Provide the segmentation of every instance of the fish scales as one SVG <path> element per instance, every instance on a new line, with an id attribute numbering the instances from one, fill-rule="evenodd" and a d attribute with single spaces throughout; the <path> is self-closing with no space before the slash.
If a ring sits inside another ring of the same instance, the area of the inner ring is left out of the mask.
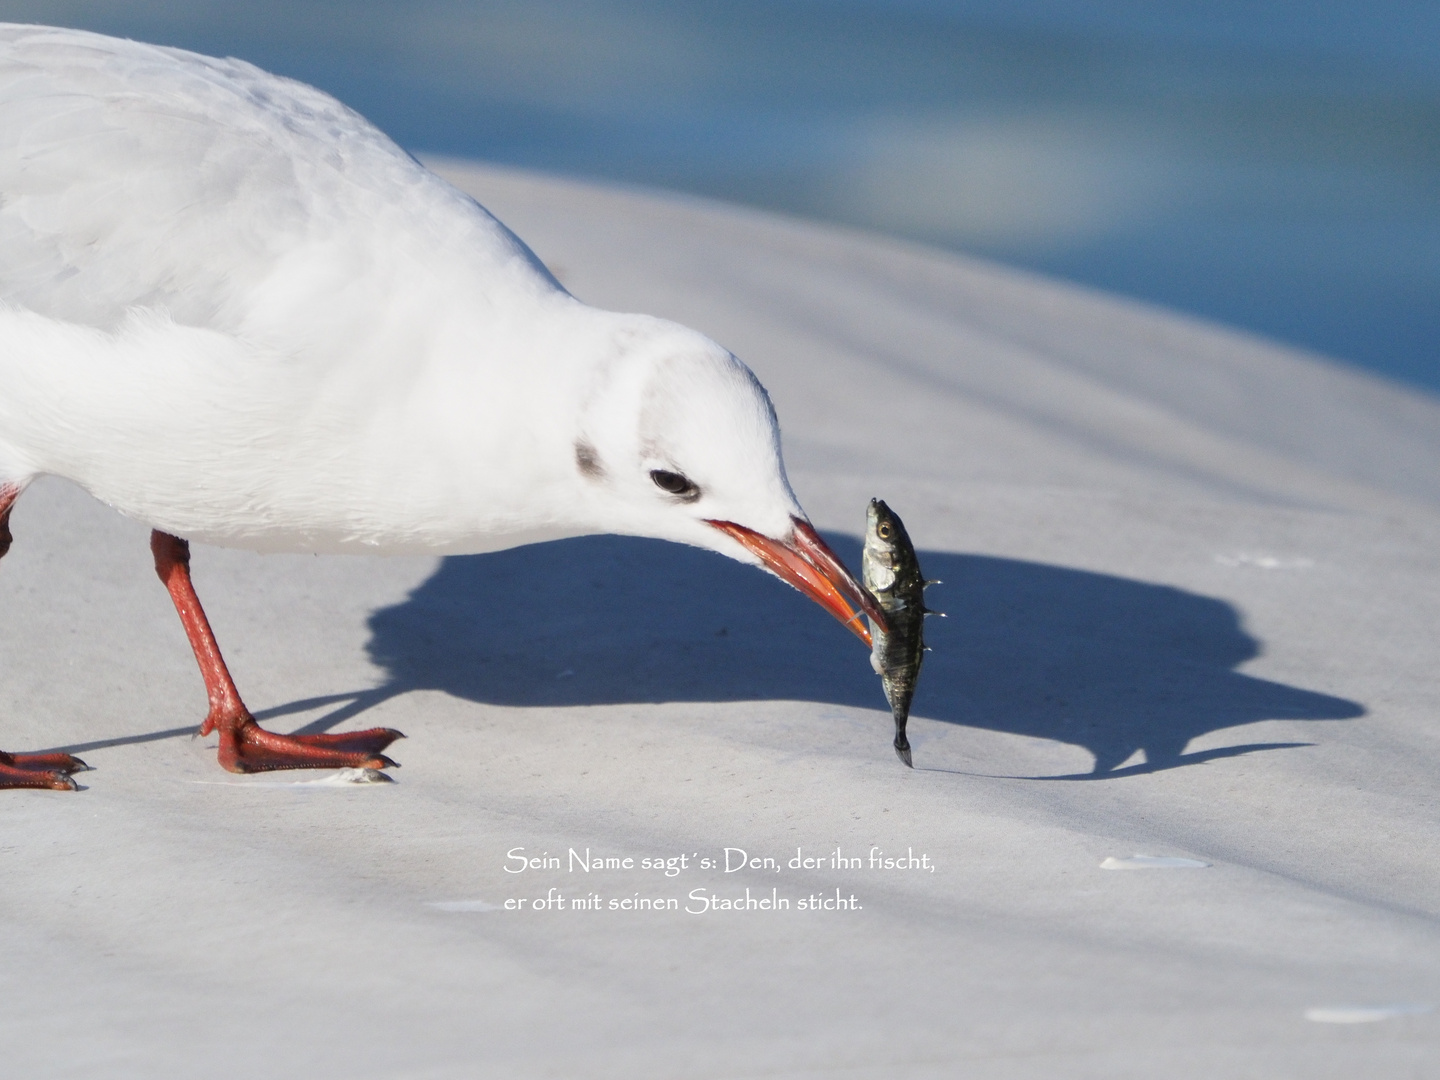
<path id="1" fill-rule="evenodd" d="M 882 629 L 871 618 L 872 666 L 880 678 L 895 721 L 894 749 L 906 766 L 913 766 L 905 728 L 924 653 L 923 629 L 925 616 L 924 591 L 926 584 L 914 549 L 902 521 L 882 500 L 873 499 L 869 505 L 862 561 L 862 582 L 885 614 L 889 629 Z"/>

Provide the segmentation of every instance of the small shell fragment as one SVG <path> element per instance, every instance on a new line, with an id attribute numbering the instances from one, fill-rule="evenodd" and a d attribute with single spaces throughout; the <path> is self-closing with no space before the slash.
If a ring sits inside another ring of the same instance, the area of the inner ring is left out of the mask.
<path id="1" fill-rule="evenodd" d="M 1342 1024 L 1352 1024 L 1374 1022 L 1401 1016 L 1418 1015 L 1430 1012 L 1433 1007 L 1426 1003 L 1398 1003 L 1384 1006 L 1338 1006 L 1316 1007 L 1305 1010 L 1303 1015 L 1306 1020 L 1319 1023 Z"/>
<path id="2" fill-rule="evenodd" d="M 1128 857 L 1108 857 L 1100 863 L 1100 868 L 1110 870 L 1169 869 L 1208 868 L 1211 864 L 1202 861 L 1180 857 L 1136 854 Z"/>

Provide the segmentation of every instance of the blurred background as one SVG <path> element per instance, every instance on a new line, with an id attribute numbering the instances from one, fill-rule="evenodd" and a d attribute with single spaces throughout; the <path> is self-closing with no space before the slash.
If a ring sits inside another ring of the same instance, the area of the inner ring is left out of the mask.
<path id="1" fill-rule="evenodd" d="M 256 0 L 165 0 L 0 2 L 0 19 L 80 27 L 242 59 L 324 88 L 365 114 L 407 148 L 691 192 L 875 230 L 996 259 L 1223 321 L 1440 393 L 1440 4 L 1432 0 L 1209 0 L 1205 4 L 1172 0 L 664 0 Z"/>

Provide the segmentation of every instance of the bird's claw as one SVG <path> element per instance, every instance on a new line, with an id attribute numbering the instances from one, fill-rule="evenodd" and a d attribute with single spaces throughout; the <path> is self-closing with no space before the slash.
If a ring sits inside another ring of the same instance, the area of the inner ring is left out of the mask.
<path id="1" fill-rule="evenodd" d="M 33 788 L 57 790 L 77 790 L 77 786 L 70 774 L 75 772 L 90 771 L 90 767 L 79 758 L 63 753 L 13 754 L 0 752 L 0 788 Z"/>
<path id="2" fill-rule="evenodd" d="M 279 770 L 347 768 L 380 770 L 397 767 L 397 763 L 379 752 L 404 735 L 393 729 L 379 728 L 356 732 L 284 735 L 266 731 L 248 716 L 239 722 L 217 723 L 221 734 L 219 763 L 230 772 L 247 773 Z"/>

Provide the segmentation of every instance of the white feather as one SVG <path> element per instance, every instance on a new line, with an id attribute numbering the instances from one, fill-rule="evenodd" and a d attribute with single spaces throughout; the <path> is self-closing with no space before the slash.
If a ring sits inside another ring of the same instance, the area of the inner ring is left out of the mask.
<path id="1" fill-rule="evenodd" d="M 474 552 L 601 530 L 659 536 L 754 559 L 703 519 L 728 519 L 778 538 L 799 510 L 784 475 L 774 410 L 745 365 L 699 334 L 663 320 L 593 310 L 570 297 L 516 237 L 467 196 L 431 174 L 355 113 L 320 92 L 245 64 L 68 30 L 0 25 L 0 408 L 0 483 L 25 484 L 41 473 L 69 477 L 124 513 L 176 535 L 218 544 L 291 551 Z M 657 468 L 685 473 L 701 487 L 701 500 L 683 504 L 657 490 L 648 473 Z M 577 443 L 595 451 L 595 468 L 577 467 Z"/>

